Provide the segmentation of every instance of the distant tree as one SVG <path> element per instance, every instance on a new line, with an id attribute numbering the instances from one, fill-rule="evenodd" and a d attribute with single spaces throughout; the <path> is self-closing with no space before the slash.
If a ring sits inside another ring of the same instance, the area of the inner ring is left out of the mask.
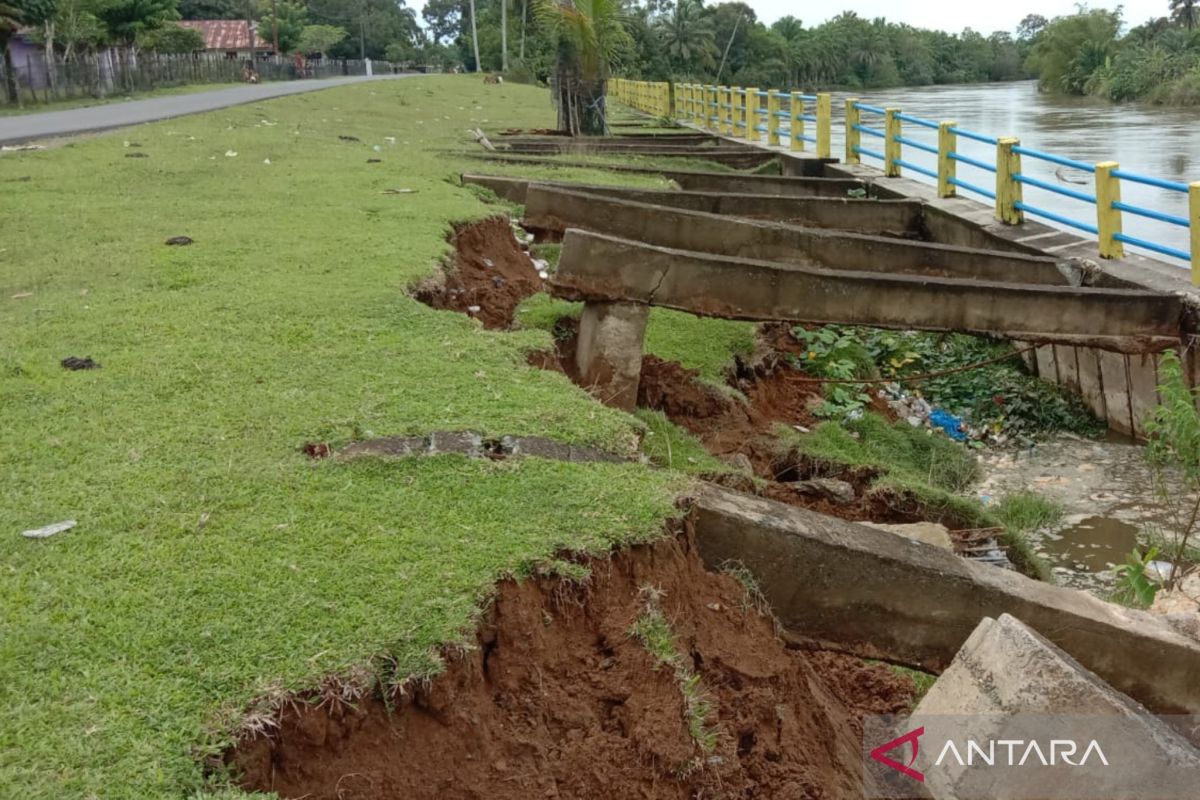
<path id="1" fill-rule="evenodd" d="M 328 25 L 307 25 L 303 28 L 297 48 L 304 53 L 319 53 L 323 56 L 332 47 L 347 38 L 348 34 L 344 28 Z"/>
<path id="2" fill-rule="evenodd" d="M 63 60 L 70 61 L 81 51 L 97 47 L 102 41 L 105 35 L 105 28 L 93 13 L 94 3 L 89 0 L 58 0 L 57 8 L 53 20 L 53 37 L 47 35 L 46 42 L 49 51 L 53 49 L 55 42 L 61 47 Z"/>
<path id="3" fill-rule="evenodd" d="M 165 25 L 139 37 L 138 42 L 139 49 L 163 53 L 170 53 L 179 54 L 196 52 L 205 48 L 205 41 L 202 33 L 197 30 L 176 25 Z"/>
<path id="4" fill-rule="evenodd" d="M 701 15 L 702 7 L 699 0 L 677 0 L 669 14 L 658 18 L 658 29 L 669 55 L 685 75 L 697 68 L 712 68 L 716 51 L 711 20 Z"/>
<path id="5" fill-rule="evenodd" d="M 441 42 L 454 39 L 460 32 L 460 27 L 463 17 L 463 0 L 427 0 L 422 11 L 422 16 L 434 41 Z"/>
<path id="6" fill-rule="evenodd" d="M 186 20 L 221 19 L 246 19 L 248 12 L 247 3 L 243 0 L 180 0 L 179 5 L 180 18 Z M 249 9 L 250 16 L 257 16 L 253 9 Z"/>
<path id="7" fill-rule="evenodd" d="M 272 43 L 277 32 L 279 52 L 287 54 L 294 52 L 300 44 L 307 22 L 307 7 L 297 0 L 276 0 L 272 3 L 264 6 L 258 25 L 258 37 Z"/>
<path id="8" fill-rule="evenodd" d="M 96 16 L 105 27 L 106 33 L 111 40 L 134 51 L 138 37 L 160 28 L 166 23 L 180 19 L 178 8 L 178 0 L 108 0 L 97 7 Z"/>
<path id="9" fill-rule="evenodd" d="M 1017 38 L 1020 40 L 1033 40 L 1049 23 L 1047 18 L 1039 14 L 1029 14 L 1021 20 L 1017 28 Z"/>
<path id="10" fill-rule="evenodd" d="M 1181 23 L 1190 30 L 1196 25 L 1197 19 L 1197 7 L 1196 0 L 1169 0 L 1169 6 L 1174 20 Z"/>
<path id="11" fill-rule="evenodd" d="M 1085 94 L 1091 80 L 1101 68 L 1106 67 L 1117 48 L 1117 38 L 1121 25 L 1120 10 L 1091 9 L 1072 15 L 1054 19 L 1038 34 L 1026 65 L 1039 75 L 1040 86 L 1044 89 L 1072 94 Z"/>

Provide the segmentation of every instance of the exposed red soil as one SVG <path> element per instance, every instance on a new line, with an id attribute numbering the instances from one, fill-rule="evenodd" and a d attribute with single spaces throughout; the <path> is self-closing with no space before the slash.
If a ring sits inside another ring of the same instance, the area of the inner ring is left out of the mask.
<path id="1" fill-rule="evenodd" d="M 529 798 L 856 798 L 862 796 L 861 714 L 906 710 L 913 696 L 912 682 L 854 658 L 786 649 L 770 621 L 748 604 L 744 587 L 731 577 L 705 571 L 687 534 L 591 561 L 592 577 L 584 586 L 553 577 L 502 583 L 470 650 L 427 686 L 391 699 L 391 712 L 380 697 L 351 705 L 286 705 L 277 731 L 246 741 L 228 755 L 245 789 L 278 792 L 281 797 L 332 800 L 395 798 L 522 800 Z M 683 662 L 701 678 L 704 694 L 714 707 L 706 722 L 718 731 L 714 748 L 707 752 L 688 734 L 685 700 L 673 670 L 660 666 L 629 630 L 647 607 L 648 587 L 654 587 L 655 605 L 670 624 Z"/>
<path id="2" fill-rule="evenodd" d="M 517 306 L 526 298 L 542 290 L 544 284 L 528 253 L 523 250 L 514 235 L 507 217 L 495 216 L 476 222 L 456 226 L 450 240 L 455 249 L 453 261 L 444 273 L 417 286 L 412 292 L 415 298 L 434 308 L 458 311 L 477 318 L 489 329 L 505 329 L 510 328 Z"/>

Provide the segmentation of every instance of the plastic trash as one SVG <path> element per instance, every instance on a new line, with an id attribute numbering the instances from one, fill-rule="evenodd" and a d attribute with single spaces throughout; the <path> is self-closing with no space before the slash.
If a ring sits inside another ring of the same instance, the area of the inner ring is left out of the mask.
<path id="1" fill-rule="evenodd" d="M 967 436 L 965 432 L 961 430 L 963 424 L 960 418 L 942 409 L 936 409 L 929 414 L 928 419 L 929 423 L 934 427 L 942 430 L 949 436 L 956 441 L 962 442 L 966 440 Z"/>
<path id="2" fill-rule="evenodd" d="M 21 535 L 26 538 L 37 539 L 47 538 L 70 529 L 76 526 L 77 522 L 73 519 L 56 523 L 39 528 L 23 531 Z"/>

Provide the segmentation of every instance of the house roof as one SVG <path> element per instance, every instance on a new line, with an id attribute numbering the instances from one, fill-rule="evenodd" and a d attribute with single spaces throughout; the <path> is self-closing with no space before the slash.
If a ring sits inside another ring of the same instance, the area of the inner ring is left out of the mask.
<path id="1" fill-rule="evenodd" d="M 197 30 L 203 35 L 206 50 L 241 50 L 250 49 L 250 23 L 244 20 L 184 20 L 177 22 L 180 26 Z M 259 36 L 255 35 L 254 49 L 271 49 L 271 45 Z"/>

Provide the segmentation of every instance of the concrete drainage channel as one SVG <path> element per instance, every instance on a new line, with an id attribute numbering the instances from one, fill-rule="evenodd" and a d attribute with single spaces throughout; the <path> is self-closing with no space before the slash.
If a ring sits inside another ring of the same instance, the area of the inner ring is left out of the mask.
<path id="1" fill-rule="evenodd" d="M 310 798 L 425 797 L 858 797 L 879 787 L 862 766 L 862 716 L 910 711 L 915 686 L 876 661 L 945 674 L 916 709 L 916 714 L 1139 711 L 1200 714 L 1200 633 L 1183 620 L 1135 612 L 955 556 L 947 550 L 855 524 L 868 519 L 906 523 L 929 517 L 915 500 L 871 491 L 869 477 L 756 446 L 775 424 L 812 421 L 805 399 L 814 394 L 782 357 L 792 345 L 784 328 L 763 327 L 757 357 L 738 364 L 731 378 L 746 402 L 707 389 L 681 366 L 643 355 L 636 317 L 623 338 L 603 318 L 629 301 L 613 282 L 602 301 L 564 254 L 565 266 L 549 287 L 598 306 L 579 323 L 563 320 L 558 352 L 533 358 L 539 366 L 560 369 L 610 402 L 660 409 L 719 456 L 741 459 L 760 480 L 722 478 L 734 488 L 710 486 L 688 501 L 663 541 L 577 564 L 578 571 L 501 584 L 469 649 L 446 654 L 447 671 L 428 682 L 354 687 L 290 698 L 259 711 L 273 721 L 268 733 L 247 734 L 224 757 L 246 788 Z M 933 237 L 920 208 L 909 202 L 879 201 L 874 215 L 835 197 L 829 205 L 812 201 L 786 179 L 763 179 L 785 202 L 770 203 L 733 189 L 718 200 L 702 192 L 648 193 L 590 187 L 583 193 L 511 179 L 469 178 L 527 206 L 526 223 L 542 238 L 558 237 L 593 202 L 612 202 L 603 225 L 629 225 L 650 205 L 658 216 L 636 223 L 664 249 L 679 248 L 687 213 L 722 220 L 711 249 L 762 246 L 751 255 L 768 265 L 797 257 L 816 263 L 855 254 L 890 258 L 901 272 L 984 281 L 1007 262 L 1053 293 L 1069 289 L 1124 291 L 1085 264 L 1001 251 L 966 260 L 954 249 L 919 246 Z M 469 314 L 491 328 L 506 329 L 520 300 L 548 286 L 502 218 L 456 231 L 457 268 L 414 292 L 432 306 Z M 484 457 L 536 456 L 588 461 L 616 457 L 544 440 L 451 433 L 353 443 L 339 457 L 394 457 L 451 452 Z M 1107 346 L 1143 348 L 1172 333 L 1182 314 L 1167 301 L 1135 292 L 1122 297 L 1145 312 L 1124 310 L 1100 335 Z M 605 377 L 588 351 L 611 355 L 613 347 L 637 349 L 636 367 L 611 362 Z M 1183 762 L 1200 758 L 1175 732 L 1151 730 Z M 660 256 L 645 249 L 607 253 L 613 263 L 644 264 Z M 965 797 L 960 775 L 930 786 L 933 797 Z M 665 623 L 668 656 L 646 645 L 647 629 Z M 1146 336 L 1139 324 L 1154 315 L 1169 320 Z M 1076 333 L 1062 326 L 1046 333 L 1068 340 Z M 848 232 L 872 218 L 872 233 Z M 613 375 L 628 381 L 614 394 Z"/>

